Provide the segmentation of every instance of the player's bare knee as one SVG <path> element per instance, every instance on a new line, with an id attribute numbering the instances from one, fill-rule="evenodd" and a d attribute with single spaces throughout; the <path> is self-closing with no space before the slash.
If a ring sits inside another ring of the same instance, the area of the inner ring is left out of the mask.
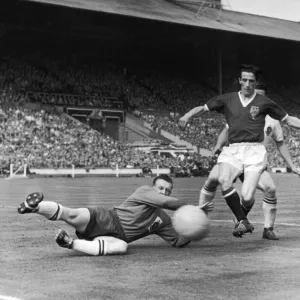
<path id="1" fill-rule="evenodd" d="M 231 188 L 232 186 L 232 182 L 228 180 L 229 179 L 222 176 L 220 176 L 219 179 L 219 181 L 222 191 L 225 191 Z"/>
<path id="2" fill-rule="evenodd" d="M 251 191 L 242 191 L 241 194 L 241 198 L 242 198 L 244 202 L 253 202 L 254 196 L 253 192 Z"/>
<path id="3" fill-rule="evenodd" d="M 265 197 L 270 198 L 275 198 L 276 196 L 276 189 L 275 185 L 271 185 L 265 188 Z"/>
<path id="4" fill-rule="evenodd" d="M 215 177 L 210 178 L 210 177 L 206 180 L 205 185 L 205 186 L 211 189 L 217 188 L 217 187 L 219 183 L 218 179 L 219 178 Z"/>

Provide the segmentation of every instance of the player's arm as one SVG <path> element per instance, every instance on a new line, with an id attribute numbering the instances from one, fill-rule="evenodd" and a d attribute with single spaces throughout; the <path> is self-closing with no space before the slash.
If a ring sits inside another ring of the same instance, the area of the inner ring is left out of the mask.
<path id="1" fill-rule="evenodd" d="M 285 144 L 283 140 L 282 142 L 276 142 L 276 145 L 278 150 L 282 156 L 283 158 L 291 169 L 293 173 L 300 175 L 300 170 L 296 168 L 294 164 L 290 155 L 290 153 L 286 144 Z"/>
<path id="2" fill-rule="evenodd" d="M 183 237 L 178 235 L 178 234 L 175 230 L 172 224 L 170 217 L 166 217 L 169 219 L 164 226 L 159 228 L 159 229 L 154 233 L 159 236 L 166 241 L 166 242 L 174 247 L 178 247 L 182 248 L 188 245 L 191 241 L 186 238 Z"/>
<path id="3" fill-rule="evenodd" d="M 185 126 L 191 118 L 197 115 L 200 115 L 209 110 L 207 108 L 206 106 L 199 106 L 194 108 L 188 112 L 182 117 L 181 117 L 179 121 L 179 125 L 182 127 L 186 127 Z"/>
<path id="4" fill-rule="evenodd" d="M 284 136 L 282 128 L 279 122 L 280 121 L 276 121 L 273 126 L 273 139 L 275 142 L 278 150 L 281 155 L 293 172 L 300 175 L 300 170 L 297 169 L 294 165 L 287 146 L 284 141 Z"/>
<path id="5" fill-rule="evenodd" d="M 275 119 L 286 123 L 289 126 L 296 129 L 300 129 L 300 119 L 296 117 L 292 116 L 289 116 L 281 107 L 271 100 L 267 98 L 267 104 L 268 106 L 267 111 L 270 116 Z"/>
<path id="6" fill-rule="evenodd" d="M 289 126 L 293 128 L 300 129 L 300 119 L 296 117 L 287 115 L 287 116 L 283 121 Z"/>
<path id="7" fill-rule="evenodd" d="M 188 205 L 185 201 L 177 199 L 178 198 L 163 195 L 158 193 L 154 190 L 153 189 L 143 193 L 141 202 L 142 202 L 148 205 L 160 208 L 172 210 L 175 210 L 179 208 L 184 205 Z"/>
<path id="8" fill-rule="evenodd" d="M 145 192 L 141 195 L 142 201 L 140 198 L 139 202 L 141 202 L 150 206 L 166 209 L 171 210 L 176 210 L 182 206 L 188 204 L 188 203 L 182 200 L 180 200 L 174 197 L 166 196 L 162 194 L 158 194 L 155 190 L 150 190 L 146 192 Z M 208 202 L 198 208 L 201 209 L 206 213 L 209 212 L 213 209 L 213 204 L 212 202 Z"/>
<path id="9" fill-rule="evenodd" d="M 224 107 L 224 101 L 226 101 L 228 96 L 229 95 L 220 95 L 210 100 L 203 106 L 199 106 L 194 108 L 188 112 L 182 117 L 181 117 L 179 121 L 179 125 L 182 127 L 186 127 L 185 126 L 190 119 L 194 116 L 203 114 L 204 112 L 211 111 L 216 111 L 221 112 Z"/>

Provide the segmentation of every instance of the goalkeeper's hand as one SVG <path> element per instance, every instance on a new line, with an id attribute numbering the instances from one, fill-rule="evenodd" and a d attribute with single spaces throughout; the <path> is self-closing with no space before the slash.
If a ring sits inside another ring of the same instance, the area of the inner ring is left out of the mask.
<path id="1" fill-rule="evenodd" d="M 209 212 L 211 212 L 214 208 L 214 204 L 211 200 L 210 202 L 207 202 L 199 206 L 199 208 L 203 210 L 206 214 Z"/>

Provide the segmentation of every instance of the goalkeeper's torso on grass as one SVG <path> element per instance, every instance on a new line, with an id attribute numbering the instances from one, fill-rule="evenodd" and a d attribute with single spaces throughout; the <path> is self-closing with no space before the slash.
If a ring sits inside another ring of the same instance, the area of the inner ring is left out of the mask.
<path id="1" fill-rule="evenodd" d="M 157 234 L 172 245 L 177 245 L 185 244 L 187 240 L 178 236 L 173 227 L 172 222 L 170 217 L 163 209 L 175 210 L 186 203 L 174 198 L 160 194 L 151 187 L 149 186 L 143 186 L 139 188 L 120 205 L 114 208 L 118 216 L 128 241 L 133 241 L 150 234 Z"/>

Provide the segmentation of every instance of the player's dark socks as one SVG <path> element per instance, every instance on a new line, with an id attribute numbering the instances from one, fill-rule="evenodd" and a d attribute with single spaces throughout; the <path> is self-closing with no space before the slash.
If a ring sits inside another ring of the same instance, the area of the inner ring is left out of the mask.
<path id="1" fill-rule="evenodd" d="M 238 221 L 240 221 L 246 219 L 247 219 L 246 216 L 241 207 L 240 200 L 240 198 L 238 194 L 234 188 L 232 187 L 225 191 L 222 191 L 222 194 L 225 199 L 227 204 L 235 216 Z"/>
<path id="2" fill-rule="evenodd" d="M 250 212 L 252 208 L 254 205 L 254 201 L 246 201 L 242 199 L 241 203 L 241 207 L 246 217 L 247 217 L 247 216 Z"/>

